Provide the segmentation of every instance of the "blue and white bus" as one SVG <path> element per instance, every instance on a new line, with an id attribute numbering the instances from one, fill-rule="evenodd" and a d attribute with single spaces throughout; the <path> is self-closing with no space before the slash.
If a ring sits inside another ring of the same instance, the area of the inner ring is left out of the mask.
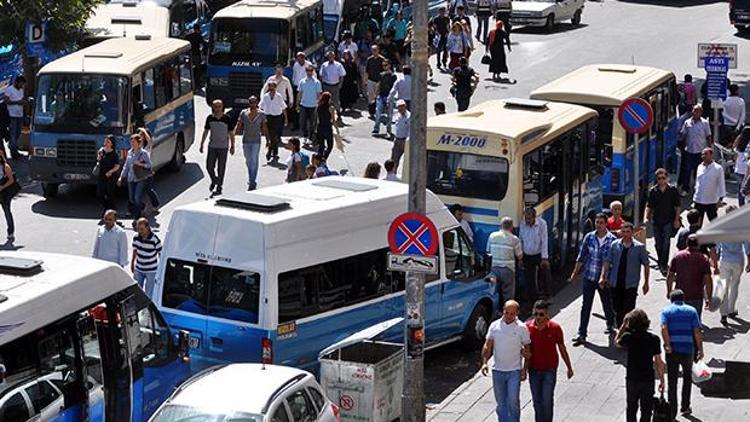
<path id="1" fill-rule="evenodd" d="M 105 136 L 112 133 L 117 139 L 116 146 L 124 160 L 129 146 L 128 137 L 139 127 L 146 126 L 152 134 L 151 159 L 156 169 L 169 165 L 176 172 L 184 162 L 184 154 L 194 140 L 194 108 L 190 45 L 187 41 L 170 38 L 135 37 L 110 39 L 68 55 L 44 66 L 38 73 L 35 108 L 31 136 L 30 171 L 32 179 L 41 182 L 45 196 L 55 196 L 61 183 L 95 183 L 91 170 L 96 162 L 96 156 Z"/>
<path id="2" fill-rule="evenodd" d="M 0 420 L 7 422 L 39 421 L 44 422 L 145 422 L 174 389 L 189 376 L 188 337 L 185 332 L 173 337 L 161 314 L 130 276 L 118 266 L 100 260 L 66 255 L 24 252 L 0 254 L 0 282 L 4 287 L 0 296 L 0 360 L 5 370 L 0 385 Z"/>
<path id="3" fill-rule="evenodd" d="M 318 353 L 327 347 L 367 327 L 405 314 L 404 274 L 387 270 L 387 229 L 392 220 L 407 210 L 408 185 L 379 180 L 333 176 L 266 188 L 234 198 L 199 202 L 176 209 L 171 219 L 157 276 L 154 299 L 173 328 L 190 332 L 192 371 L 218 363 L 235 362 L 269 362 L 316 371 L 318 367 Z M 495 285 L 485 281 L 490 261 L 486 255 L 477 252 L 458 223 L 438 197 L 427 191 L 427 215 L 436 225 L 440 239 L 438 250 L 439 275 L 428 276 L 425 288 L 425 336 L 429 346 L 461 339 L 467 346 L 480 347 L 492 317 L 498 306 Z M 385 335 L 388 340 L 402 340 L 403 330 L 391 329 Z"/>
<path id="4" fill-rule="evenodd" d="M 674 173 L 677 169 L 677 142 L 678 126 L 677 105 L 679 101 L 675 76 L 671 71 L 645 66 L 597 64 L 582 67 L 533 91 L 530 97 L 534 99 L 556 101 L 581 105 L 594 109 L 599 113 L 598 124 L 598 134 L 605 153 L 605 171 L 602 179 L 604 204 L 608 206 L 614 200 L 622 201 L 626 215 L 633 215 L 635 184 L 639 179 L 642 192 L 647 192 L 648 183 L 653 182 L 655 169 L 662 167 Z M 650 103 L 654 113 L 654 122 L 649 131 L 641 135 L 628 134 L 619 122 L 618 115 L 621 104 L 628 98 L 640 98 Z M 639 142 L 639 176 L 634 176 L 634 142 Z M 641 200 L 640 205 L 645 204 L 645 200 Z"/>
<path id="5" fill-rule="evenodd" d="M 300 0 L 293 2 L 282 0 L 242 0 L 215 13 L 212 19 L 207 64 L 208 81 L 206 91 L 206 98 L 209 103 L 216 99 L 222 100 L 227 107 L 246 106 L 250 95 L 259 95 L 267 77 L 272 75 L 277 64 L 285 65 L 287 77 L 291 77 L 291 63 L 296 52 L 303 51 L 312 62 L 320 62 L 324 47 L 323 8 L 322 0 Z"/>

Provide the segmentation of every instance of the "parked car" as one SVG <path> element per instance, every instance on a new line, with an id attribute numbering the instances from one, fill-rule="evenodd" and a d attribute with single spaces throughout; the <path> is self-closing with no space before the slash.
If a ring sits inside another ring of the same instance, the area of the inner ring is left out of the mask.
<path id="1" fill-rule="evenodd" d="M 151 418 L 149 422 L 169 422 L 181 420 L 224 422 L 339 422 L 339 408 L 324 396 L 323 390 L 311 373 L 299 369 L 282 366 L 246 363 L 215 366 L 207 369 L 197 374 L 182 384 Z"/>
<path id="2" fill-rule="evenodd" d="M 544 27 L 550 32 L 556 24 L 569 20 L 575 25 L 580 25 L 585 1 L 586 0 L 517 0 L 512 2 L 511 24 L 515 27 L 519 25 L 539 27 Z"/>

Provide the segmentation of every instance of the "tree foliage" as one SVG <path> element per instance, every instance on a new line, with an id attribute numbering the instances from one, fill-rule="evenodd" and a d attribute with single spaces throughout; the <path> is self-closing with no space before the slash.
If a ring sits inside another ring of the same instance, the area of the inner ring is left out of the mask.
<path id="1" fill-rule="evenodd" d="M 25 30 L 27 19 L 37 23 L 47 19 L 47 46 L 52 50 L 60 50 L 79 40 L 83 33 L 86 22 L 96 6 L 104 2 L 104 0 L 0 0 L 0 45 L 6 45 L 10 43 L 21 47 L 25 46 Z"/>

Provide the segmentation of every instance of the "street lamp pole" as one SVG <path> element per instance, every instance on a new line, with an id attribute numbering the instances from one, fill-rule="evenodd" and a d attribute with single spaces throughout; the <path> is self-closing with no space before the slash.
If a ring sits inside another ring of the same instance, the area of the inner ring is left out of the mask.
<path id="1" fill-rule="evenodd" d="M 427 0 L 414 0 L 412 4 L 412 37 L 411 50 L 412 86 L 410 130 L 409 135 L 409 188 L 408 211 L 424 215 L 426 211 L 426 135 L 427 101 L 428 45 L 428 7 Z M 424 294 L 425 275 L 420 273 L 406 272 L 405 340 L 404 363 L 404 380 L 402 396 L 402 420 L 406 422 L 425 422 L 424 391 Z"/>

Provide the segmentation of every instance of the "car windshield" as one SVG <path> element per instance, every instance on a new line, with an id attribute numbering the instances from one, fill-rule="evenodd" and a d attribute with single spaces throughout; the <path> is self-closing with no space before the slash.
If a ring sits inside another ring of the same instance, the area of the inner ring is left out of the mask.
<path id="1" fill-rule="evenodd" d="M 240 66 L 273 66 L 278 63 L 288 63 L 288 41 L 289 35 L 288 22 L 278 19 L 216 19 L 212 24 L 212 30 L 209 49 L 209 63 L 215 65 Z"/>
<path id="2" fill-rule="evenodd" d="M 34 120 L 35 130 L 42 131 L 98 133 L 113 133 L 115 128 L 124 128 L 126 121 L 126 104 L 128 85 L 128 79 L 123 76 L 75 74 L 49 74 L 40 76 L 38 83 L 36 108 Z"/>
<path id="3" fill-rule="evenodd" d="M 263 422 L 263 415 L 240 412 L 223 412 L 212 409 L 205 409 L 197 407 L 170 404 L 163 407 L 149 420 L 152 422 Z"/>
<path id="4" fill-rule="evenodd" d="M 508 185 L 509 164 L 507 159 L 488 156 L 439 151 L 428 151 L 427 188 L 436 194 L 478 199 L 498 201 L 502 200 L 506 193 Z"/>

